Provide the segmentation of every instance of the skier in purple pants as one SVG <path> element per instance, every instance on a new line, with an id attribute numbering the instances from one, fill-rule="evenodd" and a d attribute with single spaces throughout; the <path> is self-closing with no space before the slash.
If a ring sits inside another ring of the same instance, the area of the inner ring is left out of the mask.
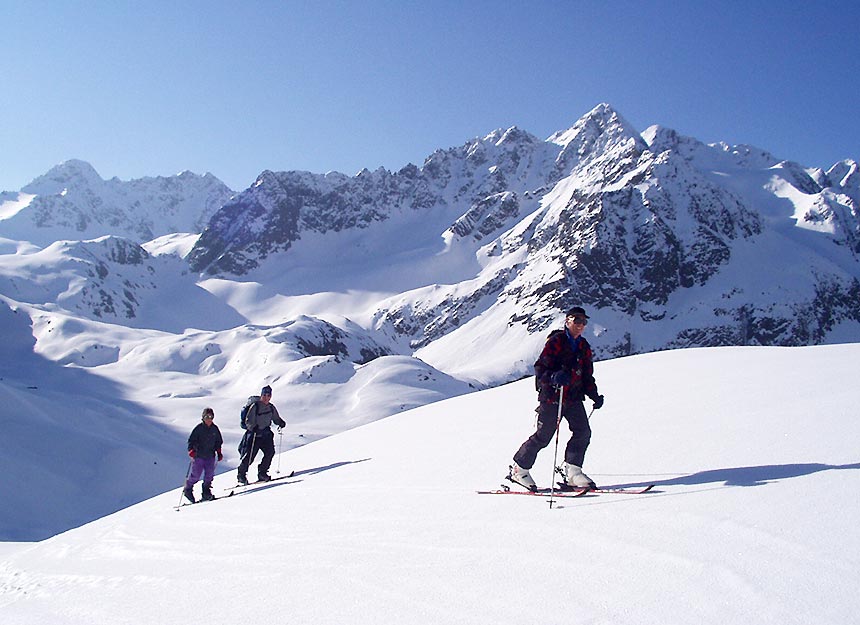
<path id="1" fill-rule="evenodd" d="M 196 501 L 193 492 L 193 487 L 203 476 L 202 500 L 211 500 L 215 498 L 211 491 L 211 484 L 215 473 L 216 461 L 224 460 L 221 448 L 223 444 L 223 439 L 219 429 L 214 423 L 214 410 L 208 407 L 203 410 L 202 417 L 202 422 L 193 429 L 188 440 L 188 454 L 192 459 L 191 470 L 186 482 L 183 494 L 192 504 Z"/>

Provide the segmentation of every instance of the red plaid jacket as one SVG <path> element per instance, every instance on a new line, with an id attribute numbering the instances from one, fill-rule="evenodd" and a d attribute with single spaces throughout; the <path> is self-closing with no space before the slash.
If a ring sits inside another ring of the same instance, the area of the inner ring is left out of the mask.
<path id="1" fill-rule="evenodd" d="M 550 334 L 538 359 L 534 364 L 536 385 L 539 402 L 557 404 L 559 393 L 552 383 L 551 376 L 557 371 L 567 371 L 571 373 L 571 382 L 564 388 L 564 403 L 583 400 L 587 396 L 593 399 L 598 396 L 597 386 L 593 376 L 593 354 L 590 345 L 584 337 L 579 338 L 575 349 L 565 330 L 556 330 Z"/>

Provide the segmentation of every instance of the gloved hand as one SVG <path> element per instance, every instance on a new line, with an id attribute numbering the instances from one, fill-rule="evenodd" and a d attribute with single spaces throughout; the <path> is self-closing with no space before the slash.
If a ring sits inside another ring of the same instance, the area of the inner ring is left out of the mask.
<path id="1" fill-rule="evenodd" d="M 571 381 L 571 376 L 570 371 L 560 370 L 555 372 L 551 375 L 551 379 L 553 386 L 560 387 L 568 385 Z"/>
<path id="2" fill-rule="evenodd" d="M 593 406 L 594 409 L 599 409 L 603 406 L 604 402 L 604 396 L 602 395 L 598 395 L 593 398 L 592 399 L 594 403 Z"/>
<path id="3" fill-rule="evenodd" d="M 189 457 L 194 458 L 196 457 L 196 454 L 194 450 L 192 449 L 191 448 L 188 452 Z"/>
<path id="4" fill-rule="evenodd" d="M 217 455 L 217 458 L 219 462 L 223 460 L 223 455 L 221 450 L 220 448 L 216 451 Z"/>

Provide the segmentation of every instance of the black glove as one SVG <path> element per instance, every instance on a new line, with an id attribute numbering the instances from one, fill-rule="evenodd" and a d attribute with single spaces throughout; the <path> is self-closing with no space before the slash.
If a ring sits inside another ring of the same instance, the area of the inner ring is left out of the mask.
<path id="1" fill-rule="evenodd" d="M 276 425 L 280 428 L 284 428 L 287 426 L 286 422 L 282 419 L 279 419 L 275 420 Z"/>
<path id="2" fill-rule="evenodd" d="M 551 380 L 552 384 L 556 387 L 560 387 L 568 385 L 571 381 L 571 375 L 569 371 L 561 370 L 554 372 L 551 376 Z"/>
<path id="3" fill-rule="evenodd" d="M 604 396 L 602 395 L 597 395 L 591 399 L 594 401 L 593 408 L 595 409 L 599 409 L 603 406 L 604 402 Z"/>

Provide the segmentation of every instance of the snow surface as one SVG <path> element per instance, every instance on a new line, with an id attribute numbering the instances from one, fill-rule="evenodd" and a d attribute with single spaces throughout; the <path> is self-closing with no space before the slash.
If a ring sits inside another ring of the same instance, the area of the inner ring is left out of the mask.
<path id="1" fill-rule="evenodd" d="M 312 624 L 520 624 L 605 623 L 733 625 L 810 623 L 834 625 L 856 623 L 860 607 L 860 534 L 857 530 L 860 426 L 855 373 L 860 344 L 794 348 L 715 348 L 655 353 L 596 363 L 596 376 L 607 405 L 592 415 L 593 438 L 585 470 L 602 485 L 656 483 L 654 492 L 642 496 L 602 495 L 557 501 L 551 510 L 545 498 L 480 495 L 475 490 L 497 487 L 516 448 L 532 430 L 535 395 L 531 379 L 427 405 L 286 451 L 276 458 L 272 470 L 296 475 L 219 501 L 176 509 L 182 475 L 176 473 L 176 489 L 38 543 L 0 543 L 0 620 L 4 625 L 229 622 Z M 68 455 L 43 461 L 63 462 L 71 471 L 88 465 L 93 457 L 75 452 L 72 438 Z M 542 452 L 532 473 L 540 483 L 550 480 L 553 446 Z M 148 469 L 116 471 L 118 486 L 149 480 Z M 233 472 L 216 477 L 216 492 L 223 495 L 236 480 Z M 3 450 L 10 462 L 30 461 L 17 449 Z"/>

